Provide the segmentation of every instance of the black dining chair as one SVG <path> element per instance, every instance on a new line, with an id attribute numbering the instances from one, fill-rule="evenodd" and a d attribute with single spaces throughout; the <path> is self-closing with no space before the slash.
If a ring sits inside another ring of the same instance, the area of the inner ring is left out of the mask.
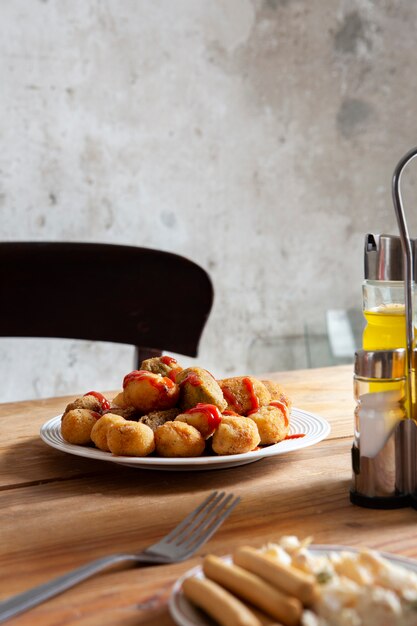
<path id="1" fill-rule="evenodd" d="M 199 342 L 213 303 L 213 285 L 206 271 L 194 262 L 176 254 L 140 247 L 95 243 L 49 242 L 0 242 L 0 337 L 20 337 L 78 339 L 128 344 L 136 347 L 134 367 L 138 367 L 142 360 L 169 351 L 193 357 L 197 356 Z"/>

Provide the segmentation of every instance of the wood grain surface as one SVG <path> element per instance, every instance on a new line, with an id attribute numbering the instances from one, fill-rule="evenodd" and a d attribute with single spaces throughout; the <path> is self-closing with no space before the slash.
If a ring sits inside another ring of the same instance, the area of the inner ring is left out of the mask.
<path id="1" fill-rule="evenodd" d="M 354 507 L 349 501 L 351 469 L 350 456 L 353 427 L 352 369 L 349 365 L 331 368 L 272 374 L 267 376 L 283 383 L 297 407 L 319 414 L 330 422 L 333 431 L 327 440 L 309 448 L 235 468 L 195 472 L 166 472 L 129 468 L 69 455 L 50 448 L 39 439 L 39 429 L 44 422 L 61 412 L 71 397 L 0 405 L 0 599 L 19 592 L 96 558 L 113 552 L 138 551 L 162 537 L 212 490 L 226 490 L 241 496 L 242 501 L 227 521 L 193 559 L 177 565 L 113 569 L 79 585 L 75 588 L 10 621 L 15 626 L 31 625 L 54 626 L 72 624 L 80 626 L 135 625 L 164 626 L 173 625 L 167 606 L 171 588 L 176 579 L 208 553 L 225 555 L 239 545 L 259 546 L 284 534 L 314 537 L 315 542 L 372 547 L 417 558 L 415 535 L 417 512 L 411 509 L 376 511 Z"/>

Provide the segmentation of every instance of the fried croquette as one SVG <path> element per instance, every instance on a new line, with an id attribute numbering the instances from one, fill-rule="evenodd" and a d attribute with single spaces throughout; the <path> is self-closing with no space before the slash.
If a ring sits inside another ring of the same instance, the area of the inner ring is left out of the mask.
<path id="1" fill-rule="evenodd" d="M 275 381 L 269 380 L 260 380 L 265 386 L 268 390 L 271 396 L 271 400 L 275 400 L 284 402 L 289 409 L 291 409 L 292 403 L 290 399 L 282 385 Z"/>
<path id="2" fill-rule="evenodd" d="M 192 426 L 184 422 L 178 421 L 169 421 L 158 427 L 155 433 L 155 441 L 156 451 L 159 456 L 166 457 L 194 457 L 202 455 L 205 448 L 205 440 L 199 431 Z"/>
<path id="3" fill-rule="evenodd" d="M 124 423 L 115 423 L 108 429 L 107 438 L 107 443 L 110 450 L 114 455 L 121 456 L 128 456 L 143 457 L 147 456 L 153 452 L 155 448 L 154 434 L 151 428 L 145 424 L 137 422 L 124 421 Z"/>
<path id="4" fill-rule="evenodd" d="M 274 444 L 280 442 L 287 436 L 289 429 L 289 422 L 287 414 L 287 410 L 285 406 L 281 408 L 271 405 L 259 408 L 261 409 L 248 415 L 248 419 L 252 419 L 257 426 L 260 437 L 260 444 L 263 445 Z"/>
<path id="5" fill-rule="evenodd" d="M 134 407 L 128 406 L 124 408 L 117 406 L 112 406 L 108 411 L 104 411 L 103 415 L 110 414 L 118 415 L 122 417 L 126 420 L 134 421 L 138 421 L 142 414 L 142 413 L 138 412 Z"/>
<path id="6" fill-rule="evenodd" d="M 117 407 L 121 408 L 125 408 L 128 406 L 124 398 L 124 391 L 122 390 L 114 397 L 111 404 L 111 408 Z"/>
<path id="7" fill-rule="evenodd" d="M 256 448 L 260 442 L 260 436 L 256 425 L 254 421 L 245 417 L 223 416 L 221 424 L 214 433 L 212 440 L 212 448 L 215 453 L 219 455 L 223 455 L 240 454 L 248 452 Z"/>
<path id="8" fill-rule="evenodd" d="M 63 415 L 61 422 L 61 433 L 63 438 L 68 442 L 72 444 L 85 445 L 91 443 L 91 431 L 94 426 L 101 417 L 100 413 L 83 408 L 76 408 L 70 410 Z"/>
<path id="9" fill-rule="evenodd" d="M 91 431 L 91 439 L 97 448 L 101 450 L 106 452 L 110 451 L 107 441 L 107 436 L 110 428 L 114 425 L 120 423 L 126 423 L 125 419 L 119 415 L 108 413 L 97 420 Z"/>
<path id="10" fill-rule="evenodd" d="M 142 361 L 140 368 L 140 370 L 144 370 L 164 376 L 171 378 L 175 382 L 176 377 L 183 368 L 181 366 L 177 361 L 177 360 L 172 357 L 164 355 L 160 357 L 155 357 Z"/>
<path id="11" fill-rule="evenodd" d="M 102 411 L 108 410 L 110 407 L 110 403 L 108 399 L 101 393 L 93 390 L 88 392 L 84 394 L 84 397 L 88 396 L 92 396 L 96 398 L 100 403 Z"/>
<path id="12" fill-rule="evenodd" d="M 101 403 L 99 399 L 92 395 L 85 395 L 85 396 L 78 398 L 66 406 L 63 415 L 72 410 L 77 409 L 86 409 L 98 413 L 102 414 L 102 407 Z"/>
<path id="13" fill-rule="evenodd" d="M 235 411 L 240 415 L 246 416 L 249 412 L 256 410 L 260 407 L 268 405 L 271 398 L 270 393 L 264 384 L 259 380 L 251 376 L 239 376 L 218 381 L 228 405 L 226 409 Z"/>
<path id="14" fill-rule="evenodd" d="M 162 410 L 175 407 L 179 397 L 180 389 L 171 379 L 148 371 L 140 370 L 136 370 L 125 376 L 123 383 L 123 397 L 125 405 L 132 406 L 142 413 L 146 413 L 157 410 Z"/>
<path id="15" fill-rule="evenodd" d="M 199 403 L 213 404 L 221 411 L 227 408 L 227 403 L 224 398 L 222 391 L 218 383 L 208 371 L 197 367 L 193 367 L 182 370 L 179 374 L 176 379 L 177 384 L 181 387 L 179 405 L 183 411 L 187 410 L 195 406 Z"/>
<path id="16" fill-rule="evenodd" d="M 166 422 L 175 420 L 177 416 L 181 413 L 181 410 L 177 408 L 173 408 L 162 411 L 154 411 L 146 415 L 141 417 L 139 421 L 147 425 L 155 432 L 157 428 Z"/>
<path id="17" fill-rule="evenodd" d="M 195 406 L 184 413 L 182 413 L 176 417 L 176 421 L 181 421 L 189 424 L 197 429 L 206 440 L 210 437 L 221 422 L 222 416 L 219 410 L 215 405 L 209 404 L 204 404 L 200 403 Z"/>

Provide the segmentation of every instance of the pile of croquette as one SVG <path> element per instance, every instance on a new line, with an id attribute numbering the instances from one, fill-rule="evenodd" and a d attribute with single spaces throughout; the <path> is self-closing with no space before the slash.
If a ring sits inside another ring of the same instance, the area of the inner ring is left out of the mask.
<path id="1" fill-rule="evenodd" d="M 111 399 L 96 391 L 89 391 L 69 404 L 65 409 L 61 419 L 61 433 L 64 440 L 73 445 L 94 446 L 104 452 L 121 456 L 144 457 L 150 455 L 174 458 L 195 457 L 205 455 L 233 455 L 247 453 L 261 447 L 278 443 L 287 437 L 290 424 L 291 401 L 280 384 L 270 380 L 262 380 L 252 376 L 240 376 L 217 380 L 209 371 L 200 367 L 183 368 L 174 357 L 162 356 L 143 360 L 139 369 L 126 374 L 123 379 L 122 390 Z"/>

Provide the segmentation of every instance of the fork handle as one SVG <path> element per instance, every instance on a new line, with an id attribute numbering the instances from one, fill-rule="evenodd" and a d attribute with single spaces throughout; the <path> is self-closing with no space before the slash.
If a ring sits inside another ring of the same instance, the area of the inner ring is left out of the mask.
<path id="1" fill-rule="evenodd" d="M 29 609 L 85 580 L 109 566 L 119 562 L 136 561 L 140 561 L 136 555 L 116 554 L 95 560 L 50 581 L 16 595 L 4 601 L 0 602 L 0 622 L 3 622 Z"/>

